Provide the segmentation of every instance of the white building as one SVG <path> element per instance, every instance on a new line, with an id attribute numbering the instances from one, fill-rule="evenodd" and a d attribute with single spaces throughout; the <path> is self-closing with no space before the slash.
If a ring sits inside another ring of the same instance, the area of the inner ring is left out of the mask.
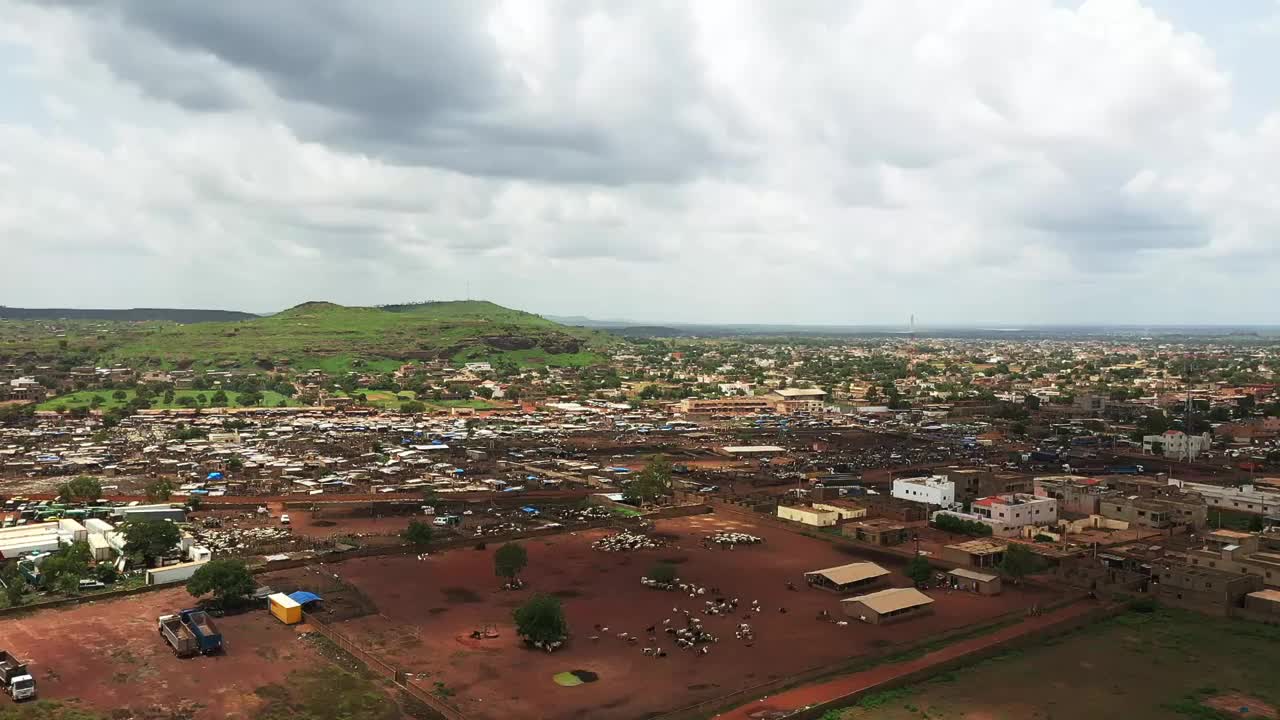
<path id="1" fill-rule="evenodd" d="M 931 505 L 940 506 L 944 508 L 954 505 L 955 501 L 955 484 L 945 476 L 932 476 L 925 477 L 894 479 L 891 496 L 899 499 Z"/>
<path id="2" fill-rule="evenodd" d="M 1211 447 L 1212 439 L 1208 432 L 1201 435 L 1188 435 L 1181 431 L 1169 430 L 1160 435 L 1148 435 L 1143 437 L 1143 453 L 1155 453 L 1158 448 L 1165 457 L 1175 459 L 1191 461 Z"/>
<path id="3" fill-rule="evenodd" d="M 1057 500 L 1023 493 L 1014 493 L 983 498 L 973 501 L 970 513 L 945 510 L 934 513 L 932 519 L 942 514 L 973 522 L 980 522 L 991 527 L 993 535 L 999 537 L 1013 537 L 1022 534 L 1022 529 L 1051 526 L 1057 523 Z"/>
<path id="4" fill-rule="evenodd" d="M 1266 515 L 1280 516 L 1280 491 L 1267 489 L 1265 485 L 1260 487 L 1253 484 L 1244 484 L 1240 487 L 1228 486 L 1221 486 L 1170 479 L 1168 484 L 1178 487 L 1186 492 L 1198 493 L 1209 507 Z"/>

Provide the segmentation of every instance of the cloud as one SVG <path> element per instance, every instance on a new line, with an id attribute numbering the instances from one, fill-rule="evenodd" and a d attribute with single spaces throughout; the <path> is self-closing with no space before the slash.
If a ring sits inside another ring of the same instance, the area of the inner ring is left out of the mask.
<path id="1" fill-rule="evenodd" d="M 0 57 L 14 57 L 0 90 L 34 98 L 33 109 L 0 113 L 0 243 L 17 275 L 8 304 L 201 305 L 271 309 L 316 296 L 363 304 L 471 291 L 536 311 L 662 319 L 792 322 L 887 322 L 914 313 L 938 321 L 1174 321 L 1174 317 L 1123 316 L 1138 312 L 1243 322 L 1233 307 L 1262 307 L 1263 284 L 1232 288 L 1232 306 L 1215 306 L 1212 285 L 1242 270 L 1275 283 L 1279 192 L 1280 112 L 1255 127 L 1234 126 L 1232 74 L 1194 27 L 1177 27 L 1137 0 L 1090 0 L 1067 7 L 1045 0 L 873 0 L 787 4 L 727 2 L 617 4 L 592 0 L 248 2 L 60 1 L 0 6 Z M 1190 295 L 1166 280 L 1194 276 L 1210 297 Z M 1136 287 L 1162 301 L 1138 307 L 1121 298 Z M 49 284 L 46 269 L 57 263 L 63 281 Z M 193 271 L 208 283 L 175 280 Z"/>

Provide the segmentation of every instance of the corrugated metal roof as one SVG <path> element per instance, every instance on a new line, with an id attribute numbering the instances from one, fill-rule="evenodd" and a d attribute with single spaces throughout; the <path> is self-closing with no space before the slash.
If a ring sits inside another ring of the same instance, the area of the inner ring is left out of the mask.
<path id="1" fill-rule="evenodd" d="M 885 614 L 901 610 L 930 604 L 935 601 L 915 588 L 892 588 L 873 593 L 846 599 L 841 602 L 859 602 L 878 614 Z"/>
<path id="2" fill-rule="evenodd" d="M 888 575 L 889 571 L 873 563 L 867 562 L 860 562 L 805 573 L 806 576 L 818 575 L 823 577 L 833 584 L 842 585 L 880 577 Z"/>

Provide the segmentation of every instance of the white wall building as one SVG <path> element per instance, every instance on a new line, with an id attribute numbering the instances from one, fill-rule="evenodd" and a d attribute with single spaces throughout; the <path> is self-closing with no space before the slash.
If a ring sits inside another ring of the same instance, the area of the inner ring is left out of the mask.
<path id="1" fill-rule="evenodd" d="M 905 478 L 893 480 L 892 494 L 894 498 L 947 508 L 955 504 L 955 484 L 945 476 L 932 476 L 930 477 Z"/>
<path id="2" fill-rule="evenodd" d="M 1143 453 L 1154 453 L 1158 448 L 1164 457 L 1191 461 L 1212 446 L 1212 436 L 1208 432 L 1201 435 L 1188 435 L 1178 430 L 1169 430 L 1160 435 L 1148 435 L 1143 437 Z"/>
<path id="3" fill-rule="evenodd" d="M 1262 489 L 1252 484 L 1245 484 L 1239 487 L 1228 487 L 1170 479 L 1168 484 L 1178 487 L 1186 492 L 1193 492 L 1201 495 L 1207 505 L 1212 508 L 1218 508 L 1265 515 L 1280 516 L 1280 491 Z"/>
<path id="4" fill-rule="evenodd" d="M 1057 511 L 1057 499 L 1022 493 L 1013 493 L 978 499 L 972 503 L 971 511 L 976 515 L 1012 527 L 1021 527 L 1026 525 L 1045 526 L 1055 524 L 1058 518 Z"/>

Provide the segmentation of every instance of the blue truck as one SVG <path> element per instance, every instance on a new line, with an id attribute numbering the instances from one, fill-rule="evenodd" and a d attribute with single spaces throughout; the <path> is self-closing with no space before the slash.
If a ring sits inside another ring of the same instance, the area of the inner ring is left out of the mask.
<path id="1" fill-rule="evenodd" d="M 202 654 L 209 655 L 217 653 L 223 646 L 222 636 L 209 616 L 204 610 L 196 609 L 187 609 L 179 612 L 179 616 L 182 622 L 191 632 L 195 637 L 199 650 Z"/>

